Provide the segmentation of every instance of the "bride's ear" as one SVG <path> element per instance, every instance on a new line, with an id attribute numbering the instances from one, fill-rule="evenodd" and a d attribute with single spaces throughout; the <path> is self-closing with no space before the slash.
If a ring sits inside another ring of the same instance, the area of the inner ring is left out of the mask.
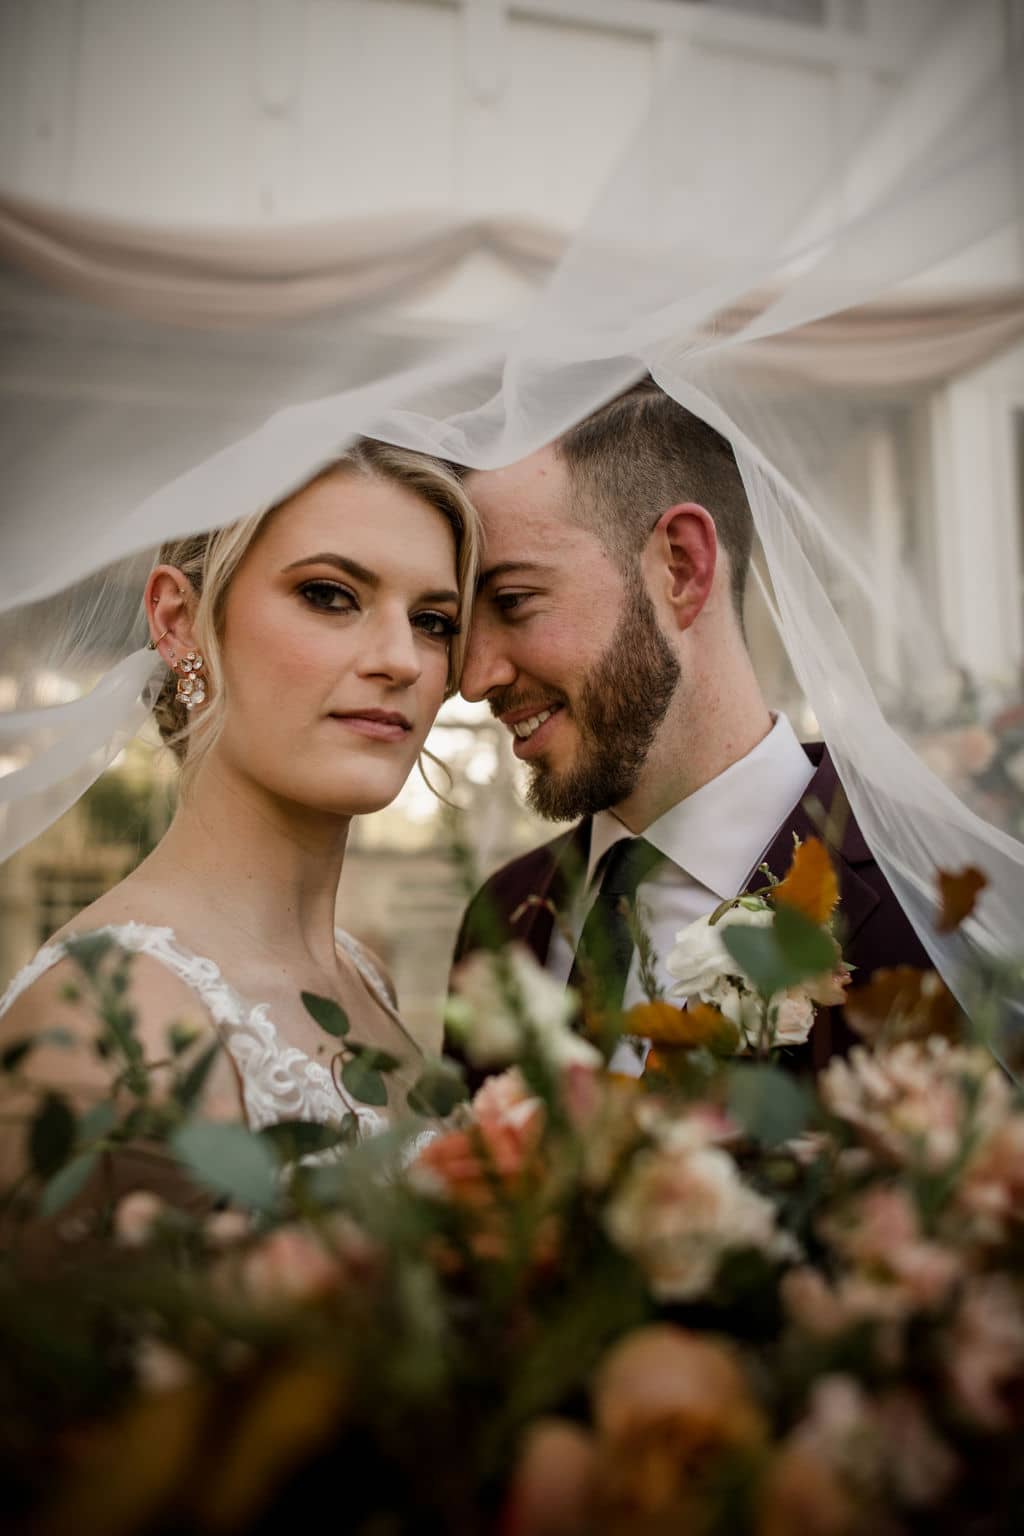
<path id="1" fill-rule="evenodd" d="M 150 632 L 150 647 L 158 651 L 168 666 L 173 667 L 180 656 L 195 647 L 194 623 L 195 613 L 195 596 L 188 580 L 180 570 L 171 565 L 159 565 L 151 572 L 146 585 L 144 601 Z"/>

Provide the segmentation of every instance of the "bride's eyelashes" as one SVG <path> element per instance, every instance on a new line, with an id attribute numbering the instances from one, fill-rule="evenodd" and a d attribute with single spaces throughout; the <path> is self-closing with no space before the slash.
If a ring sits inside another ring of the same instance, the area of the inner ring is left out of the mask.
<path id="1" fill-rule="evenodd" d="M 319 579 L 303 583 L 298 590 L 306 602 L 312 607 L 322 612 L 343 614 L 358 611 L 359 603 L 355 593 L 343 584 L 324 579 Z M 436 610 L 425 610 L 413 615 L 411 621 L 415 628 L 427 638 L 448 641 L 460 632 L 460 624 L 449 615 Z"/>
<path id="2" fill-rule="evenodd" d="M 348 612 L 358 609 L 358 602 L 354 593 L 342 584 L 332 581 L 321 579 L 303 583 L 298 589 L 301 595 L 311 607 L 327 612 Z"/>
<path id="3" fill-rule="evenodd" d="M 428 637 L 447 641 L 460 633 L 461 627 L 458 622 L 446 614 L 435 611 L 425 611 L 413 616 L 413 623 Z"/>

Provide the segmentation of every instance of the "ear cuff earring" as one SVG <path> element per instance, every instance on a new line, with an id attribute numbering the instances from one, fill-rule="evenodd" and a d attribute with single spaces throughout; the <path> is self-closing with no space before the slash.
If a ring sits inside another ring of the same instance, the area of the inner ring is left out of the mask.
<path id="1" fill-rule="evenodd" d="M 190 650 L 182 658 L 179 664 L 181 674 L 178 678 L 176 697 L 177 702 L 189 711 L 205 702 L 207 682 L 204 672 L 204 658 L 194 650 Z"/>

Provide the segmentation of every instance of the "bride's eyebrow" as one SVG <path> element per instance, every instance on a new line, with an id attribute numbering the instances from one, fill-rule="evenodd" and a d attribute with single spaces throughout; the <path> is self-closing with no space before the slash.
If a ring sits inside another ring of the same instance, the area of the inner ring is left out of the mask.
<path id="1" fill-rule="evenodd" d="M 283 574 L 308 565 L 325 564 L 335 567 L 355 579 L 373 588 L 380 586 L 380 579 L 376 574 L 357 562 L 332 552 L 319 552 L 297 560 L 283 568 Z"/>
<path id="2" fill-rule="evenodd" d="M 380 577 L 358 562 L 332 552 L 320 552 L 295 561 L 284 567 L 282 574 L 310 565 L 325 564 L 332 566 L 373 589 L 380 588 Z M 458 591 L 447 589 L 441 589 L 421 593 L 416 601 L 421 602 L 444 603 L 457 603 L 459 599 Z"/>

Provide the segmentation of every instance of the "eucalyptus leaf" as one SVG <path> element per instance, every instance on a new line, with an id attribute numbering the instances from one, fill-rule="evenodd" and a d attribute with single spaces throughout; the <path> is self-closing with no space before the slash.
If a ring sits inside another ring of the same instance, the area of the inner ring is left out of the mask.
<path id="1" fill-rule="evenodd" d="M 195 1178 L 216 1192 L 225 1195 L 243 1205 L 271 1211 L 277 1204 L 279 1183 L 279 1164 L 270 1146 L 262 1137 L 240 1124 L 194 1120 L 178 1130 L 171 1139 L 171 1146 L 179 1160 Z"/>
<path id="2" fill-rule="evenodd" d="M 111 935 L 102 932 L 98 932 L 64 940 L 64 950 L 86 974 L 94 979 L 104 958 L 114 946 L 115 942 Z"/>
<path id="3" fill-rule="evenodd" d="M 219 1040 L 215 1040 L 194 1062 L 175 1085 L 174 1096 L 183 1111 L 190 1113 L 196 1106 L 211 1070 L 221 1052 L 222 1047 Z"/>
<path id="4" fill-rule="evenodd" d="M 444 1118 L 460 1103 L 470 1096 L 463 1069 L 457 1062 L 442 1059 L 428 1064 L 407 1095 L 407 1105 L 416 1114 Z"/>
<path id="5" fill-rule="evenodd" d="M 401 1064 L 399 1058 L 377 1047 L 350 1040 L 346 1044 L 346 1050 L 354 1056 L 358 1056 L 361 1061 L 369 1068 L 386 1074 L 395 1071 Z"/>
<path id="6" fill-rule="evenodd" d="M 327 1124 L 309 1121 L 289 1120 L 268 1125 L 259 1132 L 260 1136 L 270 1144 L 280 1161 L 287 1163 L 295 1162 L 304 1156 L 321 1152 L 349 1140 L 349 1131 L 345 1121 L 337 1124 Z M 345 1116 L 346 1121 L 355 1117 Z"/>
<path id="7" fill-rule="evenodd" d="M 348 1034 L 349 1024 L 347 1015 L 334 1000 L 306 991 L 301 991 L 301 1000 L 308 1013 L 325 1032 L 334 1037 L 343 1037 Z"/>
<path id="8" fill-rule="evenodd" d="M 780 947 L 773 927 L 752 927 L 735 923 L 722 929 L 721 939 L 729 953 L 760 993 L 766 998 L 786 989 L 801 977 L 795 974 Z"/>
<path id="9" fill-rule="evenodd" d="M 45 1096 L 31 1124 L 29 1132 L 29 1160 L 34 1171 L 47 1180 L 66 1162 L 72 1151 L 76 1135 L 75 1117 L 63 1096 L 51 1093 Z"/>
<path id="10" fill-rule="evenodd" d="M 73 1034 L 67 1029 L 60 1027 L 54 1027 L 13 1042 L 0 1054 L 0 1070 L 14 1072 L 31 1051 L 43 1045 L 55 1045 L 61 1048 L 72 1048 L 77 1042 Z"/>
<path id="11" fill-rule="evenodd" d="M 40 1204 L 41 1215 L 53 1216 L 67 1205 L 83 1188 L 99 1161 L 99 1152 L 94 1148 L 80 1154 L 62 1167 L 47 1183 L 42 1194 Z"/>
<path id="12" fill-rule="evenodd" d="M 368 1064 L 364 1056 L 360 1054 L 344 1063 L 341 1073 L 342 1083 L 351 1095 L 361 1103 L 374 1106 L 384 1106 L 387 1102 L 387 1090 L 383 1075 L 373 1066 Z"/>
<path id="13" fill-rule="evenodd" d="M 199 1032 L 195 1026 L 181 1021 L 174 1021 L 167 1027 L 166 1038 L 169 1051 L 175 1057 L 182 1055 L 196 1042 Z"/>
<path id="14" fill-rule="evenodd" d="M 736 1065 L 729 1076 L 729 1109 L 733 1118 L 743 1125 L 751 1137 L 767 1145 L 773 1145 L 797 1136 L 806 1128 L 811 1112 L 811 1100 L 807 1089 L 791 1075 L 766 1063 Z"/>
<path id="15" fill-rule="evenodd" d="M 104 1137 L 118 1121 L 118 1114 L 114 1105 L 108 1101 L 103 1101 L 85 1113 L 79 1121 L 77 1135 L 80 1143 L 87 1144 Z"/>
<path id="16" fill-rule="evenodd" d="M 780 951 L 792 968 L 799 972 L 798 981 L 808 980 L 832 970 L 836 963 L 836 948 L 834 940 L 821 926 L 796 909 L 780 906 L 776 915 L 774 929 Z"/>
<path id="17" fill-rule="evenodd" d="M 28 1037 L 17 1040 L 7 1047 L 0 1055 L 0 1068 L 5 1072 L 14 1072 L 38 1043 L 38 1037 Z"/>

